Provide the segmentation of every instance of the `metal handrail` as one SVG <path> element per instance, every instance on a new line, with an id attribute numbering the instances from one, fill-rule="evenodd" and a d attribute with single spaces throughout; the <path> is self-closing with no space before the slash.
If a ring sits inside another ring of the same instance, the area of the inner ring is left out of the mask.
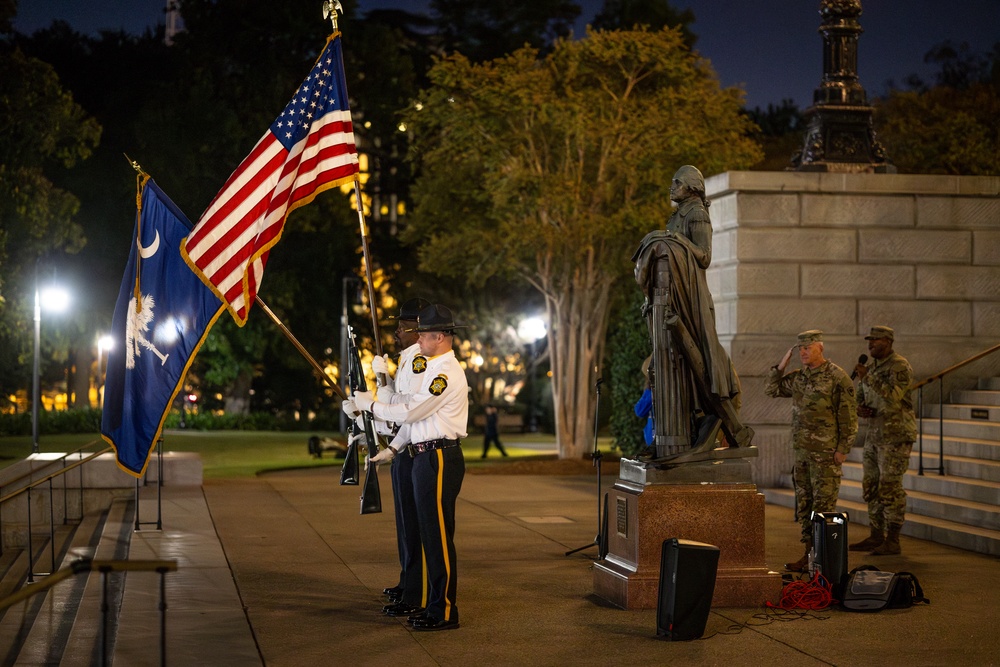
<path id="1" fill-rule="evenodd" d="M 45 466 L 54 465 L 61 461 L 65 461 L 69 457 L 82 451 L 94 445 L 103 442 L 99 439 L 95 439 L 79 447 L 75 450 L 65 453 L 61 456 L 45 463 Z M 24 479 L 32 477 L 38 472 L 34 469 L 26 472 L 17 477 L 6 481 L 2 484 L 0 484 L 0 488 L 13 486 Z M 106 448 L 104 451 L 108 451 Z"/>
<path id="2" fill-rule="evenodd" d="M 80 453 L 80 460 L 67 466 L 64 460 L 64 467 L 57 471 L 32 482 L 17 490 L 0 497 L 0 508 L 5 503 L 23 494 L 27 494 L 27 512 L 28 524 L 27 537 L 28 568 L 27 579 L 28 583 L 34 583 L 34 558 L 31 511 L 31 490 L 36 487 L 47 482 L 49 486 L 49 510 L 50 516 L 49 535 L 52 569 L 55 570 L 55 529 L 52 480 L 67 473 L 72 470 L 81 466 L 99 456 L 113 450 L 110 446 L 85 458 Z M 81 496 L 81 518 L 83 513 L 82 492 L 83 492 L 82 473 L 81 469 L 81 482 L 80 486 Z M 63 488 L 65 504 L 66 486 L 64 482 Z M 64 509 L 64 523 L 68 519 Z M 2 553 L 2 541 L 0 541 L 0 553 Z"/>
<path id="3" fill-rule="evenodd" d="M 938 471 L 940 475 L 945 475 L 944 460 L 944 435 L 943 402 L 944 395 L 943 378 L 950 373 L 1000 350 L 1000 344 L 997 344 L 912 385 L 908 388 L 908 392 L 918 390 L 919 437 L 918 442 L 918 475 L 923 475 L 925 469 Z M 923 387 L 935 381 L 938 381 L 939 425 L 939 461 L 937 467 L 925 467 L 923 463 Z"/>
<path id="4" fill-rule="evenodd" d="M 166 665 L 166 601 L 165 576 L 167 572 L 177 571 L 177 560 L 97 560 L 84 558 L 73 562 L 69 566 L 51 574 L 38 583 L 20 590 L 0 600 L 0 610 L 6 609 L 39 593 L 45 592 L 67 578 L 78 574 L 96 571 L 102 574 L 101 631 L 101 665 L 108 665 L 108 625 L 107 612 L 109 608 L 108 599 L 107 575 L 112 572 L 145 571 L 160 573 L 160 601 L 158 607 L 160 614 L 160 665 Z"/>

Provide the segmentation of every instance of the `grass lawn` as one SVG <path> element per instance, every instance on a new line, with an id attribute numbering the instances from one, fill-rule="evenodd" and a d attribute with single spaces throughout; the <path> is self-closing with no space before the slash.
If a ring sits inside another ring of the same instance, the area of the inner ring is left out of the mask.
<path id="1" fill-rule="evenodd" d="M 333 458 L 331 451 L 318 460 L 308 453 L 307 443 L 310 436 L 315 435 L 344 439 L 337 433 L 303 432 L 209 431 L 169 430 L 163 434 L 164 451 L 196 451 L 202 459 L 204 478 L 228 478 L 253 476 L 261 472 L 292 468 L 342 465 L 343 458 Z M 495 448 L 491 448 L 488 460 L 482 460 L 482 434 L 472 434 L 462 443 L 468 467 L 500 465 L 504 462 L 529 458 L 554 458 L 556 451 L 555 437 L 550 434 L 504 434 L 500 437 L 510 457 L 503 459 Z M 75 434 L 71 435 L 44 435 L 39 439 L 40 452 L 66 452 L 94 442 L 89 451 L 96 451 L 107 445 L 98 434 Z M 29 455 L 31 451 L 31 436 L 0 438 L 0 469 Z M 598 445 L 605 453 L 610 447 L 610 438 L 601 438 Z"/>

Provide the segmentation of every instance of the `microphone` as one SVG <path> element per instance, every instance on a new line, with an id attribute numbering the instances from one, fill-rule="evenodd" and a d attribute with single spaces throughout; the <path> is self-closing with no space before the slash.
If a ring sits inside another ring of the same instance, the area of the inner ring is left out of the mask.
<path id="1" fill-rule="evenodd" d="M 865 354 L 860 354 L 858 361 L 859 364 L 865 364 L 868 360 L 868 356 Z M 857 377 L 858 373 L 856 368 L 850 375 L 850 379 L 853 380 Z"/>

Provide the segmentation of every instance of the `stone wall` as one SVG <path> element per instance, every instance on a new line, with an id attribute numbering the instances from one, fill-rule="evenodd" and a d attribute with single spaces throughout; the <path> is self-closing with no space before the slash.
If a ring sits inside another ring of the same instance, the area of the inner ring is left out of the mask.
<path id="1" fill-rule="evenodd" d="M 760 456 L 754 464 L 754 482 L 761 486 L 776 486 L 791 467 L 789 399 L 770 399 L 763 394 L 765 376 L 803 330 L 816 328 L 824 330 L 826 356 L 848 370 L 867 349 L 863 337 L 872 325 L 883 324 L 896 329 L 895 349 L 910 360 L 917 378 L 925 378 L 1000 342 L 1000 177 L 779 172 L 729 172 L 706 179 L 714 232 L 713 256 L 707 279 L 715 299 L 718 336 L 731 355 L 742 381 L 744 418 L 756 431 Z M 999 353 L 963 368 L 947 381 L 943 390 L 971 386 L 979 376 L 1000 375 Z M 937 400 L 937 383 L 925 389 L 924 401 Z"/>

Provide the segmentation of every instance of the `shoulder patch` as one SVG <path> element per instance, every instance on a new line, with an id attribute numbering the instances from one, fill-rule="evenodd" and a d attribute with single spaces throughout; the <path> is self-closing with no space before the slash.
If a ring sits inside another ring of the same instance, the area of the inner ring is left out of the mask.
<path id="1" fill-rule="evenodd" d="M 446 376 L 442 374 L 433 379 L 429 387 L 429 391 L 432 395 L 439 396 L 444 392 L 448 385 Z"/>
<path id="2" fill-rule="evenodd" d="M 426 357 L 418 354 L 413 358 L 412 363 L 412 372 L 417 375 L 426 371 L 427 365 L 427 361 Z"/>

